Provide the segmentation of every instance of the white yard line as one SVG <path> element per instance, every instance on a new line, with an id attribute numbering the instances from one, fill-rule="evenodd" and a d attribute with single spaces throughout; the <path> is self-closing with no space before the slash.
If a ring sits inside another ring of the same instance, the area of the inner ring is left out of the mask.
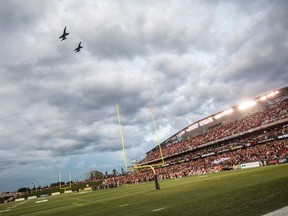
<path id="1" fill-rule="evenodd" d="M 288 214 L 288 206 L 287 206 L 285 207 L 284 207 L 275 211 L 269 213 L 262 216 L 287 216 Z"/>
<path id="2" fill-rule="evenodd" d="M 36 201 L 36 204 L 45 202 L 49 201 L 46 199 L 44 200 L 42 200 Z"/>
<path id="3" fill-rule="evenodd" d="M 154 212 L 163 210 L 165 208 L 160 208 L 158 209 L 151 210 Z"/>
<path id="4" fill-rule="evenodd" d="M 9 209 L 5 209 L 7 210 L 1 210 L 0 213 L 3 212 L 7 212 L 11 210 Z"/>
<path id="5" fill-rule="evenodd" d="M 121 204 L 123 205 L 119 205 L 119 207 L 125 207 L 129 205 L 130 204 Z"/>

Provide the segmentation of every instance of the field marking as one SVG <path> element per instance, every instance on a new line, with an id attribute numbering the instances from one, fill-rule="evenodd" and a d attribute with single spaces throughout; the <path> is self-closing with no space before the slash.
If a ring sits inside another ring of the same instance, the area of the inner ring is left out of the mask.
<path id="1" fill-rule="evenodd" d="M 160 208 L 158 209 L 151 210 L 154 212 L 163 210 L 165 208 Z"/>
<path id="2" fill-rule="evenodd" d="M 72 203 L 75 205 L 80 206 L 84 206 L 82 204 L 76 203 Z"/>
<path id="3" fill-rule="evenodd" d="M 0 210 L 0 215 L 3 215 L 1 213 L 10 211 L 19 206 L 27 202 L 25 201 L 18 203 L 13 206 L 8 207 L 6 210 Z"/>
<path id="4" fill-rule="evenodd" d="M 262 216 L 286 216 L 288 213 L 288 206 L 284 207 L 269 213 Z"/>
<path id="5" fill-rule="evenodd" d="M 125 207 L 129 205 L 130 204 L 121 204 L 123 205 L 119 205 L 119 207 Z"/>
<path id="6" fill-rule="evenodd" d="M 42 215 L 42 213 L 46 213 L 55 211 L 56 209 L 56 212 L 61 209 L 61 210 L 73 208 L 74 205 L 70 205 L 68 206 L 54 207 L 51 209 L 42 210 L 35 212 L 24 214 L 21 216 L 25 216 L 38 215 Z"/>
<path id="7" fill-rule="evenodd" d="M 85 192 L 78 192 L 78 194 L 84 194 L 89 193 L 87 191 Z"/>
<path id="8" fill-rule="evenodd" d="M 89 197 L 93 195 L 94 194 L 90 194 L 85 197 L 85 200 L 83 200 L 83 198 L 68 198 L 68 199 L 80 201 L 80 200 L 84 203 L 81 205 L 90 205 L 96 203 L 104 203 L 106 201 L 114 200 L 116 199 L 129 197 L 127 196 L 131 195 L 131 192 L 126 192 L 128 193 L 124 193 L 117 195 L 115 195 L 111 197 L 99 197 L 98 199 L 94 200 L 86 200 Z M 137 195 L 142 194 L 147 192 L 147 189 L 141 189 L 134 193 L 133 194 L 133 195 Z"/>
<path id="9" fill-rule="evenodd" d="M 15 206 L 7 207 L 11 209 L 14 208 L 15 208 L 26 203 L 27 201 L 28 200 L 21 202 L 20 202 L 14 205 Z"/>
<path id="10" fill-rule="evenodd" d="M 0 213 L 3 212 L 7 212 L 11 210 L 12 209 L 7 209 L 5 210 L 1 210 Z"/>
<path id="11" fill-rule="evenodd" d="M 36 204 L 39 203 L 47 202 L 49 200 L 46 199 L 44 200 L 42 200 L 36 201 Z"/>

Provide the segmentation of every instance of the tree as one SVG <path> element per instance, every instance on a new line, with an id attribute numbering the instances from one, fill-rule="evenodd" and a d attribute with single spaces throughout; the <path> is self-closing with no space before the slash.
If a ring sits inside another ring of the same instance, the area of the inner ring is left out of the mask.
<path id="1" fill-rule="evenodd" d="M 51 183 L 50 187 L 59 187 L 60 182 L 56 182 L 58 183 Z M 64 185 L 65 183 L 66 182 L 61 182 L 61 185 Z"/>
<path id="2" fill-rule="evenodd" d="M 96 179 L 102 179 L 103 177 L 103 173 L 99 171 L 95 170 L 93 171 L 89 171 L 91 172 L 87 173 L 87 178 L 91 179 L 89 180 Z"/>
<path id="3" fill-rule="evenodd" d="M 22 187 L 24 188 L 20 188 L 19 187 L 18 192 L 30 192 L 30 188 Z"/>

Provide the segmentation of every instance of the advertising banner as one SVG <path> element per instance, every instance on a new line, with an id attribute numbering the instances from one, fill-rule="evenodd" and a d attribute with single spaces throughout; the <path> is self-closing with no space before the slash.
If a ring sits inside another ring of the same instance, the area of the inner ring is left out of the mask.
<path id="1" fill-rule="evenodd" d="M 24 201 L 26 199 L 24 198 L 19 198 L 14 200 L 16 201 L 14 202 Z"/>
<path id="2" fill-rule="evenodd" d="M 238 145 L 240 146 L 235 146 L 230 148 L 230 150 L 233 150 L 231 151 L 243 148 L 243 145 Z"/>
<path id="3" fill-rule="evenodd" d="M 278 164 L 278 160 L 277 159 L 274 159 L 266 161 L 266 164 L 269 165 L 273 165 Z"/>
<path id="4" fill-rule="evenodd" d="M 288 134 L 286 134 L 278 136 L 278 139 L 283 139 L 288 138 Z"/>
<path id="5" fill-rule="evenodd" d="M 56 195 L 60 195 L 60 192 L 55 192 L 51 194 L 52 196 Z"/>
<path id="6" fill-rule="evenodd" d="M 288 158 L 284 158 L 282 159 L 278 159 L 278 163 L 280 164 L 287 163 L 288 162 Z"/>
<path id="7" fill-rule="evenodd" d="M 233 170 L 236 170 L 241 169 L 241 165 L 233 165 Z"/>
<path id="8" fill-rule="evenodd" d="M 209 153 L 201 155 L 202 158 L 210 156 L 215 155 L 215 152 L 210 152 L 212 153 Z"/>
<path id="9" fill-rule="evenodd" d="M 260 166 L 260 162 L 253 162 L 249 163 L 241 164 L 241 169 L 249 168 L 253 168 L 258 167 Z"/>

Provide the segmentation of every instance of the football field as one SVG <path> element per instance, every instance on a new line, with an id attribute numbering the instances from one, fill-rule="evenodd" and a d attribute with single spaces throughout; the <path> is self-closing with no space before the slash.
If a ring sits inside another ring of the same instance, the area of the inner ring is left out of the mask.
<path id="1" fill-rule="evenodd" d="M 181 215 L 185 216 L 190 215 L 254 215 L 262 215 L 288 205 L 288 164 L 235 171 L 228 171 L 219 173 L 188 177 L 184 177 L 180 179 L 171 179 L 160 181 L 161 189 L 156 191 L 153 182 L 134 185 L 121 186 L 117 188 L 94 191 L 75 192 L 68 194 L 64 194 L 5 204 L 0 206 L 0 215 L 25 215 L 29 216 L 60 215 L 104 215 L 102 216 L 129 215 L 133 216 L 142 215 Z"/>

